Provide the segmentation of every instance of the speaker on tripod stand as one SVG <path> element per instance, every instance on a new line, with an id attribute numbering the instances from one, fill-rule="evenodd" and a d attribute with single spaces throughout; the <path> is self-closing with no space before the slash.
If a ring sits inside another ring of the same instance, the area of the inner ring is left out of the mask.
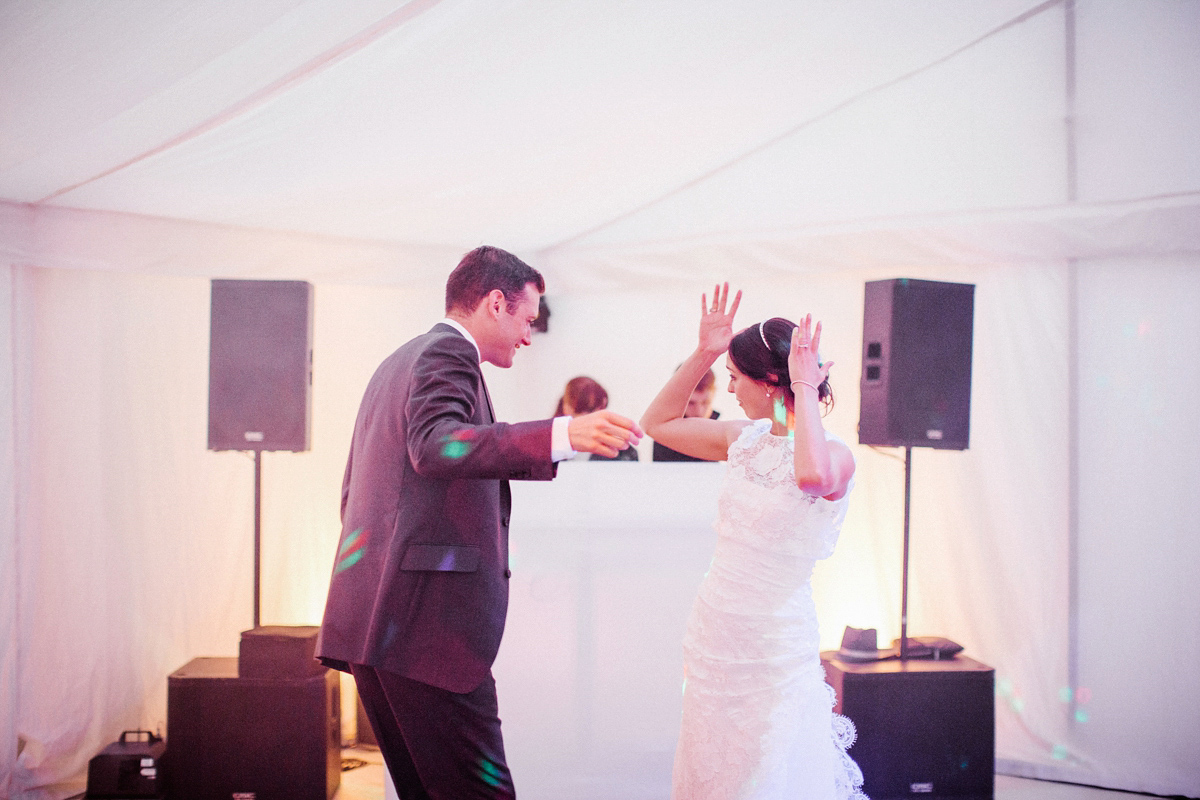
<path id="1" fill-rule="evenodd" d="M 900 659 L 855 663 L 839 658 L 836 652 L 821 654 L 827 675 L 838 696 L 838 710 L 854 722 L 860 734 L 851 754 L 864 773 L 864 792 L 874 800 L 898 800 L 915 796 L 989 800 L 994 791 L 994 669 L 962 655 L 939 661 L 910 660 L 907 628 L 909 528 L 913 447 L 961 450 L 968 448 L 974 299 L 974 285 L 906 279 L 867 282 L 865 287 L 859 440 L 861 444 L 905 447 L 905 487 Z"/>
<path id="2" fill-rule="evenodd" d="M 211 286 L 209 416 L 208 449 L 216 451 L 233 450 L 254 452 L 254 563 L 253 626 L 260 627 L 261 481 L 263 451 L 306 451 L 310 448 L 311 430 L 313 286 L 303 281 L 215 279 Z"/>

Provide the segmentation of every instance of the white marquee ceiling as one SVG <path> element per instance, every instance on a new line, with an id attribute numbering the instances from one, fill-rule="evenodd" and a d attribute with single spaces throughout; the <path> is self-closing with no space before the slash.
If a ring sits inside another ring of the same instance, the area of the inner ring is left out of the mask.
<path id="1" fill-rule="evenodd" d="M 1028 0 L 823 0 L 819 2 L 557 2 L 553 0 L 278 0 L 132 3 L 121 0 L 7 0 L 0 9 L 0 244 L 16 261 L 207 275 L 231 256 L 249 275 L 295 270 L 329 279 L 407 282 L 480 242 L 497 243 L 591 284 L 619 283 L 662 260 L 669 275 L 715 247 L 805 270 L 895 260 L 1054 258 L 1137 249 L 1197 249 L 1200 214 L 1200 162 L 1194 142 L 1200 111 L 1200 3 L 1195 0 L 1079 0 L 1076 4 L 1078 202 L 1068 202 L 1066 5 Z"/>

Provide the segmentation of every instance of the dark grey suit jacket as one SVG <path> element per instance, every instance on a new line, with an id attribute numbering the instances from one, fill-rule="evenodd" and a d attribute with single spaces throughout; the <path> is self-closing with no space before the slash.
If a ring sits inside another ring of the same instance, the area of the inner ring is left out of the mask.
<path id="1" fill-rule="evenodd" d="M 475 348 L 453 327 L 440 323 L 429 332 L 404 344 L 381 364 L 368 385 L 357 418 L 342 491 L 342 532 L 316 651 L 327 665 L 347 672 L 349 663 L 366 664 L 457 693 L 471 691 L 487 677 L 502 638 L 508 599 L 508 530 L 510 503 L 509 479 L 553 479 L 556 469 L 551 460 L 551 420 L 513 424 L 495 422 Z"/>

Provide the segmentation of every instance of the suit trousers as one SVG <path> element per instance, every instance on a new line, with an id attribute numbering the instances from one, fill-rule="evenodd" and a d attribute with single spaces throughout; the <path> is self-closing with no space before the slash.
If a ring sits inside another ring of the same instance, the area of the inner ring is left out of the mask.
<path id="1" fill-rule="evenodd" d="M 361 700 L 400 800 L 512 800 L 516 795 L 505 759 L 494 679 L 490 673 L 479 687 L 462 695 L 366 665 L 350 664 Z"/>

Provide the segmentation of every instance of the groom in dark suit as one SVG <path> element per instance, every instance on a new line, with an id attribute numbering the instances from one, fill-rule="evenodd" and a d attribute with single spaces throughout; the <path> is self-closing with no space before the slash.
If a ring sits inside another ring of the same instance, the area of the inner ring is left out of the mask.
<path id="1" fill-rule="evenodd" d="M 638 441 L 643 433 L 633 421 L 609 412 L 513 424 L 496 422 L 480 367 L 483 360 L 506 369 L 520 346 L 528 346 L 544 283 L 541 275 L 516 257 L 498 248 L 482 247 L 467 254 L 447 279 L 445 320 L 399 348 L 380 365 L 368 385 L 356 421 L 342 492 L 342 532 L 316 652 L 325 665 L 351 673 L 401 800 L 459 800 L 514 797 L 513 783 L 505 759 L 491 668 L 501 640 L 508 600 L 509 479 L 553 479 L 557 462 L 581 451 L 610 456 Z"/>

